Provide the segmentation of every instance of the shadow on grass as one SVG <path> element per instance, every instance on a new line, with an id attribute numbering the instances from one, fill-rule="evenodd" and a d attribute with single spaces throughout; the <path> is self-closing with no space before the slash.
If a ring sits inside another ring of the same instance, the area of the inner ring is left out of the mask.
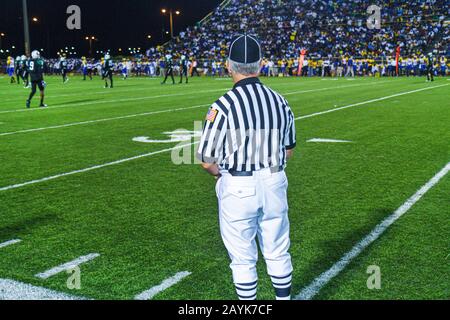
<path id="1" fill-rule="evenodd" d="M 102 101 L 98 99 L 84 99 L 82 100 L 76 100 L 64 102 L 52 105 L 50 105 L 54 107 L 58 106 L 67 105 L 71 105 L 80 103 L 84 103 L 98 101 Z"/>
<path id="2" fill-rule="evenodd" d="M 57 214 L 46 214 L 39 216 L 34 216 L 30 218 L 23 219 L 12 224 L 4 226 L 0 226 L 0 242 L 7 241 L 15 238 L 19 238 L 22 235 L 27 234 L 31 234 L 32 230 L 46 225 L 50 223 L 54 223 L 57 218 Z"/>
<path id="3" fill-rule="evenodd" d="M 357 229 L 350 229 L 344 234 L 337 234 L 335 238 L 320 242 L 316 245 L 322 250 L 317 250 L 320 252 L 327 252 L 326 255 L 317 256 L 315 260 L 311 261 L 308 265 L 307 269 L 302 271 L 303 275 L 301 275 L 301 279 L 308 279 L 306 283 L 299 284 L 298 282 L 293 284 L 293 293 L 296 294 L 309 284 L 316 278 L 333 266 L 333 264 L 340 260 L 344 254 L 348 252 L 360 241 L 365 237 L 382 221 L 388 216 L 392 214 L 394 209 L 381 208 L 373 210 L 370 221 Z M 318 299 L 324 299 L 335 294 L 339 289 L 339 283 L 336 283 L 332 281 L 324 286 L 317 296 Z M 361 252 L 363 255 L 370 250 L 370 246 Z M 367 278 L 362 279 L 362 284 L 365 285 Z M 354 259 L 346 269 L 353 265 L 355 260 Z M 383 236 L 382 234 L 379 239 Z"/>

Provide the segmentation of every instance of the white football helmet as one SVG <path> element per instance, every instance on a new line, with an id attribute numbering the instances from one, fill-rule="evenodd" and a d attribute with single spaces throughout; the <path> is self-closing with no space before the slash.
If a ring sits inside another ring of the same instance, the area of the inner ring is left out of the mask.
<path id="1" fill-rule="evenodd" d="M 21 61 L 21 57 L 19 56 L 17 56 L 16 59 L 16 61 Z"/>
<path id="2" fill-rule="evenodd" d="M 27 59 L 28 58 L 24 55 L 22 55 L 21 59 L 22 61 L 26 61 Z"/>
<path id="3" fill-rule="evenodd" d="M 109 54 L 105 54 L 105 58 L 104 56 L 105 60 L 109 60 L 110 59 L 110 55 Z"/>
<path id="4" fill-rule="evenodd" d="M 40 58 L 40 52 L 36 50 L 34 50 L 31 55 L 33 59 L 37 59 Z"/>

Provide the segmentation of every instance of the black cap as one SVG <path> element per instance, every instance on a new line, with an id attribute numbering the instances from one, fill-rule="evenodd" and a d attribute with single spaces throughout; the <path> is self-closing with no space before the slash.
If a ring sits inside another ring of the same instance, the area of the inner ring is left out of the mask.
<path id="1" fill-rule="evenodd" d="M 232 41 L 230 46 L 229 53 L 229 59 L 235 62 L 240 63 L 248 64 L 253 63 L 260 61 L 261 57 L 261 49 L 260 45 L 258 41 L 255 37 L 247 35 L 239 35 Z"/>

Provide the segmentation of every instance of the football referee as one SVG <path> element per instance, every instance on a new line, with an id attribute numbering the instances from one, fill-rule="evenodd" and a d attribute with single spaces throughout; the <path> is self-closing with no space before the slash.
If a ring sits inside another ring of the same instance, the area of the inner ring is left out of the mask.
<path id="1" fill-rule="evenodd" d="M 229 49 L 228 70 L 235 83 L 234 88 L 212 104 L 207 115 L 197 155 L 206 171 L 217 178 L 216 191 L 219 203 L 220 227 L 222 238 L 230 256 L 233 278 L 239 300 L 256 300 L 258 278 L 256 267 L 258 256 L 256 236 L 275 290 L 276 299 L 283 300 L 290 300 L 293 269 L 289 252 L 290 245 L 287 192 L 288 183 L 285 171 L 287 161 L 292 155 L 296 144 L 295 119 L 287 101 L 280 95 L 261 83 L 258 77 L 261 66 L 261 50 L 259 42 L 253 37 L 248 35 L 241 35 L 232 41 Z"/>

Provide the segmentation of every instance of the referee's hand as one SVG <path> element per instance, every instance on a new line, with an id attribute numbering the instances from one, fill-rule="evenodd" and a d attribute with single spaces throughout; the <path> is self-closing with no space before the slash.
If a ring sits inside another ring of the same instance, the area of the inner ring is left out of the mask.
<path id="1" fill-rule="evenodd" d="M 213 163 L 202 163 L 202 165 L 203 169 L 207 171 L 210 174 L 216 177 L 220 175 L 220 171 L 217 164 Z"/>

